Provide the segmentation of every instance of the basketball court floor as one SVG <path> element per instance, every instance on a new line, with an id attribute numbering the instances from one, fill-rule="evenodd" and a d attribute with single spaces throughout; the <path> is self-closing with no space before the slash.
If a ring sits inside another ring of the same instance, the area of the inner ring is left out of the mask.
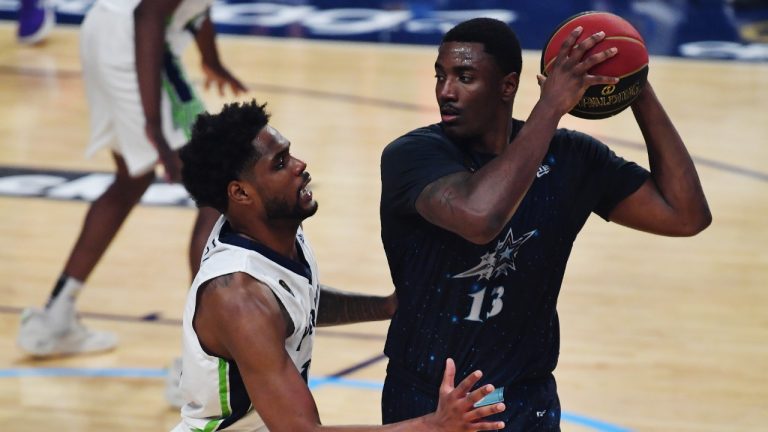
<path id="1" fill-rule="evenodd" d="M 649 78 L 685 140 L 696 162 L 715 219 L 711 227 L 695 238 L 674 239 L 651 236 L 591 218 L 576 243 L 559 300 L 562 340 L 560 363 L 556 372 L 563 409 L 563 431 L 768 431 L 768 167 L 768 63 L 687 60 L 653 56 Z M 85 324 L 118 333 L 122 343 L 111 353 L 36 361 L 25 356 L 14 346 L 20 311 L 28 305 L 42 306 L 74 241 L 88 205 L 113 167 L 107 153 L 83 159 L 88 132 L 87 112 L 77 50 L 77 27 L 59 26 L 43 46 L 22 47 L 15 44 L 13 23 L 0 22 L 0 297 L 0 431 L 165 431 L 177 424 L 179 414 L 163 401 L 163 370 L 180 351 L 180 318 L 189 277 L 185 251 L 194 211 L 176 188 L 158 183 L 131 216 L 82 293 L 79 303 Z M 293 142 L 292 152 L 307 161 L 320 211 L 304 224 L 319 257 L 322 282 L 344 289 L 387 295 L 392 288 L 379 237 L 379 153 L 390 140 L 414 128 L 439 121 L 433 97 L 434 47 L 223 36 L 219 37 L 222 60 L 251 88 L 247 96 L 269 104 L 275 126 Z M 324 424 L 379 423 L 380 392 L 386 361 L 382 354 L 387 325 L 383 322 L 318 329 L 311 381 Z M 625 157 L 648 167 L 641 136 L 629 111 L 597 122 L 566 116 L 560 125 L 592 133 Z M 523 78 L 515 107 L 516 117 L 525 118 L 539 95 L 535 79 L 539 51 L 525 51 Z M 217 111 L 231 97 L 202 93 L 210 111 Z M 192 51 L 184 60 L 192 77 L 199 79 L 198 60 Z"/>

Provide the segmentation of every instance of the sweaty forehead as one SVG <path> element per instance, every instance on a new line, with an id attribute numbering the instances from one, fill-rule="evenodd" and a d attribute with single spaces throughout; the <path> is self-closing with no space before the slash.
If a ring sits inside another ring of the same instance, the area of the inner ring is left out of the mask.
<path id="1" fill-rule="evenodd" d="M 254 140 L 254 144 L 258 152 L 266 155 L 278 153 L 288 148 L 290 144 L 288 140 L 284 137 L 274 128 L 267 123 L 259 132 Z"/>
<path id="2" fill-rule="evenodd" d="M 484 62 L 489 59 L 489 55 L 484 50 L 484 44 L 476 42 L 447 42 L 440 45 L 438 53 L 438 58 L 436 63 L 445 67 L 452 66 L 469 66 Z"/>

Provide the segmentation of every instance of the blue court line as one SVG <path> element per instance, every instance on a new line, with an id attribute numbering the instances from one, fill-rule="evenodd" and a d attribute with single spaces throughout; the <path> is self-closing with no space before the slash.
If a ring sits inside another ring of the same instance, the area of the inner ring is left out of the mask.
<path id="1" fill-rule="evenodd" d="M 9 369 L 0 369 L 0 378 L 14 378 L 47 377 L 59 378 L 76 377 L 83 377 L 132 378 L 140 378 L 163 379 L 166 375 L 165 369 L 147 368 L 96 368 L 92 369 L 82 368 L 11 368 Z M 309 389 L 315 390 L 321 387 L 328 386 L 356 389 L 381 391 L 383 385 L 380 381 L 353 379 L 330 376 L 326 377 L 310 378 Z M 561 414 L 562 421 L 583 426 L 599 432 L 628 432 L 632 430 L 580 415 L 565 412 Z"/>
<path id="2" fill-rule="evenodd" d="M 606 432 L 631 432 L 631 429 L 626 428 L 614 425 L 608 423 L 572 413 L 562 412 L 561 415 L 561 420 L 567 422 L 591 428 L 597 431 Z"/>
<path id="3" fill-rule="evenodd" d="M 12 368 L 10 369 L 0 369 L 0 378 L 48 377 L 99 377 L 122 378 L 164 378 L 167 372 L 163 369 L 135 368 L 97 368 L 93 369 L 77 368 Z"/>
<path id="4" fill-rule="evenodd" d="M 309 383 L 309 388 L 312 390 L 328 385 L 332 385 L 342 387 L 359 389 L 380 390 L 383 388 L 383 383 L 375 381 L 365 380 L 361 380 L 337 377 L 331 376 L 326 377 L 310 378 Z"/>

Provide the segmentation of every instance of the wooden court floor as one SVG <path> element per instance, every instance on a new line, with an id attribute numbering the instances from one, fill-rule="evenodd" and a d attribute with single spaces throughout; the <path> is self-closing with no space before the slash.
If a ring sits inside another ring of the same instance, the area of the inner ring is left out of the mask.
<path id="1" fill-rule="evenodd" d="M 715 223 L 698 237 L 674 240 L 635 232 L 592 218 L 576 243 L 563 286 L 559 307 L 562 330 L 561 358 L 557 371 L 565 431 L 768 431 L 768 102 L 768 65 L 651 58 L 650 79 L 696 159 Z M 23 356 L 14 345 L 21 308 L 43 304 L 77 234 L 87 206 L 84 202 L 0 195 L 0 431 L 169 431 L 179 416 L 164 403 L 162 370 L 180 351 L 179 321 L 189 277 L 184 254 L 194 212 L 184 207 L 142 206 L 136 209 L 88 283 L 79 301 L 86 325 L 115 331 L 122 340 L 117 350 L 106 354 L 38 361 Z M 305 224 L 319 258 L 323 282 L 341 288 L 385 295 L 392 289 L 378 233 L 379 153 L 390 140 L 415 127 L 438 121 L 432 91 L 435 48 L 315 42 L 222 36 L 219 49 L 226 64 L 252 88 L 248 96 L 269 103 L 274 125 L 293 142 L 293 152 L 308 162 L 321 211 Z M 88 133 L 86 108 L 78 58 L 76 27 L 58 27 L 45 45 L 32 48 L 16 46 L 11 24 L 0 24 L 0 168 L 109 172 L 113 168 L 106 153 L 87 160 L 82 156 Z M 379 423 L 379 389 L 386 362 L 381 358 L 386 323 L 322 329 L 318 334 L 312 372 L 316 395 L 324 424 Z M 629 112 L 598 122 L 565 117 L 560 125 L 597 135 L 621 155 L 648 166 L 640 135 Z M 539 93 L 534 80 L 539 53 L 526 53 L 522 83 L 515 107 L 516 116 L 525 118 Z M 209 109 L 216 112 L 229 97 L 204 93 Z M 200 77 L 194 53 L 185 59 L 192 77 Z"/>

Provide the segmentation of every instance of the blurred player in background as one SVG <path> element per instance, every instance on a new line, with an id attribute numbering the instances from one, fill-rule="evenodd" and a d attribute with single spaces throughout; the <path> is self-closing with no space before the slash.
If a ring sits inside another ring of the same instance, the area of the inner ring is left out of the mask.
<path id="1" fill-rule="evenodd" d="M 192 122 L 204 108 L 181 67 L 180 57 L 187 44 L 194 40 L 200 52 L 207 86 L 213 82 L 222 92 L 226 87 L 236 94 L 245 91 L 244 87 L 220 62 L 209 12 L 213 0 L 98 0 L 87 13 L 81 28 L 81 60 L 90 113 L 91 127 L 90 142 L 86 154 L 91 155 L 102 149 L 110 149 L 116 168 L 114 181 L 90 207 L 80 234 L 44 309 L 30 308 L 24 311 L 17 341 L 23 350 L 34 356 L 68 355 L 107 350 L 116 347 L 117 337 L 111 333 L 87 329 L 80 323 L 74 303 L 84 284 L 131 211 L 155 178 L 155 168 L 159 165 L 167 181 L 180 180 L 180 161 L 176 151 L 188 141 Z M 212 208 L 201 208 L 198 213 L 191 239 L 188 259 L 192 274 L 196 273 L 204 243 L 219 213 Z"/>

